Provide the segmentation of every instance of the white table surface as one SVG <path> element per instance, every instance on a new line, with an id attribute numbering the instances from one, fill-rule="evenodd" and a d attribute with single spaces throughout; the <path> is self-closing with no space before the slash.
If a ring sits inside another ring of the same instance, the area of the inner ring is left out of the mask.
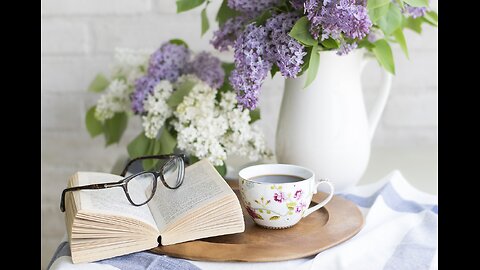
<path id="1" fill-rule="evenodd" d="M 403 175 L 413 186 L 422 191 L 436 195 L 438 194 L 438 146 L 423 146 L 421 147 L 373 147 L 371 153 L 370 161 L 365 173 L 359 183 L 361 185 L 375 182 L 394 170 L 399 170 Z M 230 159 L 232 165 L 241 164 L 246 160 L 236 159 Z M 228 175 L 234 175 L 237 173 L 232 170 Z"/>

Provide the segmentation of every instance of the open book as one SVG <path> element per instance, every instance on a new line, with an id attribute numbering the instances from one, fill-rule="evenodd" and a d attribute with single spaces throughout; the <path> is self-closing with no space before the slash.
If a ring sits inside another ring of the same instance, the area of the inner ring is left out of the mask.
<path id="1" fill-rule="evenodd" d="M 186 168 L 184 183 L 176 190 L 167 189 L 159 180 L 155 195 L 148 204 L 138 207 L 131 204 L 126 197 L 122 188 L 114 188 L 95 190 L 84 190 L 66 193 L 66 221 L 71 250 L 72 259 L 73 263 L 89 262 L 153 248 L 159 245 L 168 245 L 202 238 L 243 232 L 245 228 L 242 210 L 238 199 L 232 190 L 211 164 L 206 160 L 202 160 Z M 106 173 L 88 172 L 78 172 L 69 179 L 69 186 L 89 185 L 93 183 L 110 182 L 122 180 L 121 176 Z"/>

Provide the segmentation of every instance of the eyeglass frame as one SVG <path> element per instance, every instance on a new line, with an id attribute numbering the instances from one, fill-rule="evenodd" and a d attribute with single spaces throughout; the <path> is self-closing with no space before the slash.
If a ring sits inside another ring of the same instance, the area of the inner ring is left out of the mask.
<path id="1" fill-rule="evenodd" d="M 159 176 L 164 186 L 169 189 L 175 189 L 179 188 L 182 184 L 185 176 L 185 172 L 183 172 L 182 177 L 178 186 L 174 187 L 170 187 L 166 182 L 162 173 L 163 169 L 168 162 L 174 158 L 181 158 L 184 163 L 183 170 L 185 170 L 185 163 L 187 163 L 186 154 L 169 154 L 167 155 L 155 155 L 141 156 L 130 160 L 126 165 L 120 176 L 124 177 L 127 172 L 130 165 L 134 162 L 139 160 L 150 159 L 170 159 L 163 164 L 161 168 L 157 171 L 153 170 L 149 171 L 142 171 L 124 178 L 122 180 L 115 182 L 99 183 L 81 186 L 67 188 L 62 191 L 60 208 L 61 212 L 65 212 L 65 197 L 67 192 L 82 190 L 94 190 L 111 188 L 116 187 L 121 187 L 125 193 L 128 200 L 132 205 L 137 206 L 141 206 L 149 202 L 153 197 L 156 191 L 157 183 Z M 141 174 L 145 174 L 147 173 L 151 173 L 155 176 L 155 181 L 153 181 L 153 190 L 151 195 L 144 203 L 138 204 L 132 201 L 129 194 L 127 186 L 129 181 Z"/>

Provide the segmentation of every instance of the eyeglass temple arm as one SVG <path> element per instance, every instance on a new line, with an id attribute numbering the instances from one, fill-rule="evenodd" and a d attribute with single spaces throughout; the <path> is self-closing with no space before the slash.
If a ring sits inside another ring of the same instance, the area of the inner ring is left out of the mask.
<path id="1" fill-rule="evenodd" d="M 134 162 L 140 160 L 155 158 L 158 159 L 168 159 L 174 157 L 181 157 L 185 162 L 186 156 L 187 155 L 181 154 L 178 155 L 174 154 L 169 154 L 165 155 L 154 155 L 142 156 L 132 159 L 128 162 L 124 168 L 124 169 L 120 175 L 121 176 L 125 176 L 130 165 Z"/>
<path id="2" fill-rule="evenodd" d="M 104 189 L 109 188 L 122 186 L 124 185 L 123 180 L 119 182 L 100 183 L 81 186 L 72 187 L 64 189 L 61 196 L 61 201 L 60 208 L 62 212 L 65 212 L 65 196 L 67 192 L 88 189 Z"/>

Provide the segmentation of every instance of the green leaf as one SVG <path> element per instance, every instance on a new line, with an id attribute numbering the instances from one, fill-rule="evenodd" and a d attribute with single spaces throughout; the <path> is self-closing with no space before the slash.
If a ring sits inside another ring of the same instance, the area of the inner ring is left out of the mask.
<path id="1" fill-rule="evenodd" d="M 146 137 L 143 131 L 137 136 L 137 137 L 128 144 L 127 149 L 130 158 L 134 158 L 148 154 L 150 143 L 154 140 L 147 137 Z"/>
<path id="2" fill-rule="evenodd" d="M 103 131 L 103 125 L 95 116 L 95 114 L 96 106 L 92 106 L 87 112 L 86 114 L 85 121 L 86 127 L 89 133 L 92 138 L 102 133 Z"/>
<path id="3" fill-rule="evenodd" d="M 403 1 L 411 6 L 416 7 L 427 7 L 429 3 L 429 0 L 403 0 Z"/>
<path id="4" fill-rule="evenodd" d="M 404 9 L 404 5 L 403 0 L 396 0 L 396 1 L 399 5 L 402 10 Z"/>
<path id="5" fill-rule="evenodd" d="M 144 171 L 145 169 L 146 171 L 151 170 L 155 168 L 156 164 L 158 164 L 159 160 L 155 159 L 146 159 L 142 161 L 142 165 Z M 154 155 L 158 153 L 155 153 L 155 148 L 157 148 L 158 142 L 156 139 L 150 139 L 150 140 L 147 151 L 145 154 L 146 155 Z"/>
<path id="6" fill-rule="evenodd" d="M 127 149 L 130 158 L 132 159 L 140 156 L 151 155 L 157 154 L 155 150 L 159 148 L 159 144 L 157 140 L 149 138 L 145 136 L 144 132 L 141 132 L 137 137 L 128 144 Z M 153 168 L 160 161 L 153 159 L 147 159 L 142 161 L 142 166 L 144 170 L 149 170 Z"/>
<path id="7" fill-rule="evenodd" d="M 153 149 L 149 154 L 155 155 L 162 154 L 161 151 L 161 145 L 160 140 L 154 139 L 153 148 Z"/>
<path id="8" fill-rule="evenodd" d="M 148 171 L 153 170 L 156 166 L 158 164 L 159 160 L 155 159 L 146 159 L 142 160 L 142 166 L 144 171 Z"/>
<path id="9" fill-rule="evenodd" d="M 234 63 L 230 63 L 222 62 L 222 67 L 225 73 L 223 85 L 219 88 L 219 92 L 225 92 L 231 89 L 230 83 L 229 82 L 229 78 L 231 71 L 235 68 L 235 64 Z"/>
<path id="10" fill-rule="evenodd" d="M 160 147 L 160 151 L 156 153 L 161 154 L 163 155 L 173 153 L 176 145 L 177 143 L 176 138 L 172 136 L 166 127 L 164 126 L 161 134 L 159 140 Z"/>
<path id="11" fill-rule="evenodd" d="M 229 75 L 234 68 L 235 68 L 235 64 L 233 63 L 222 62 L 222 65 L 221 63 L 223 70 L 224 68 L 225 74 L 225 75 Z"/>
<path id="12" fill-rule="evenodd" d="M 334 39 L 330 38 L 328 39 L 327 39 L 322 42 L 321 43 L 322 46 L 328 49 L 335 49 L 339 47 L 339 44 Z"/>
<path id="13" fill-rule="evenodd" d="M 409 59 L 409 55 L 407 46 L 406 42 L 405 37 L 401 28 L 398 28 L 393 34 L 393 35 L 395 38 L 395 39 L 399 44 L 401 48 L 405 55 L 406 55 L 407 59 Z"/>
<path id="14" fill-rule="evenodd" d="M 271 216 L 269 220 L 277 220 L 281 217 L 279 216 L 272 216 L 272 218 Z"/>
<path id="15" fill-rule="evenodd" d="M 368 10 L 374 9 L 383 6 L 388 5 L 390 2 L 390 0 L 368 0 L 367 2 L 367 6 Z"/>
<path id="16" fill-rule="evenodd" d="M 278 71 L 279 71 L 279 67 L 274 63 L 273 62 L 272 67 L 270 70 L 271 77 L 273 78 Z"/>
<path id="17" fill-rule="evenodd" d="M 192 155 L 190 156 L 189 157 L 189 161 L 190 165 L 195 163 L 199 161 L 200 159 L 197 157 Z"/>
<path id="18" fill-rule="evenodd" d="M 120 140 L 125 130 L 127 125 L 128 117 L 126 113 L 122 112 L 123 113 L 116 113 L 111 119 L 107 119 L 104 124 L 104 128 L 103 131 L 105 136 L 106 142 L 106 146 L 108 146 L 114 143 L 118 143 Z"/>
<path id="19" fill-rule="evenodd" d="M 109 83 L 109 82 L 105 76 L 103 74 L 99 73 L 100 74 L 97 74 L 93 81 L 90 84 L 88 88 L 88 91 L 94 92 L 98 93 L 103 91 L 108 87 Z"/>
<path id="20" fill-rule="evenodd" d="M 376 23 L 378 20 L 386 15 L 389 9 L 389 5 L 385 5 L 380 7 L 379 7 L 368 11 L 370 19 L 371 19 L 372 23 Z"/>
<path id="21" fill-rule="evenodd" d="M 223 164 L 219 166 L 214 166 L 218 173 L 223 177 L 226 175 L 227 171 L 226 165 L 224 161 Z"/>
<path id="22" fill-rule="evenodd" d="M 428 11 L 423 17 L 426 22 L 434 26 L 438 26 L 438 17 L 437 13 L 433 11 Z"/>
<path id="23" fill-rule="evenodd" d="M 267 19 L 269 19 L 272 15 L 270 11 L 269 10 L 265 10 L 267 11 L 262 12 L 260 16 L 256 17 L 254 21 L 257 26 L 264 25 Z"/>
<path id="24" fill-rule="evenodd" d="M 168 99 L 167 103 L 170 107 L 174 108 L 180 104 L 183 100 L 184 97 L 189 94 L 189 93 L 195 85 L 195 82 L 188 80 L 187 80 L 181 84 L 179 84 L 177 88 Z"/>
<path id="25" fill-rule="evenodd" d="M 152 139 L 149 146 L 148 155 L 156 155 L 169 154 L 173 153 L 173 149 L 170 152 L 169 145 L 172 142 L 168 142 L 169 138 L 167 138 L 167 142 L 164 141 L 166 140 L 165 136 L 172 136 L 167 132 L 164 126 L 161 132 L 162 132 L 159 139 Z M 155 169 L 160 162 L 160 160 L 158 159 L 148 159 L 150 160 L 145 160 L 143 161 L 143 165 L 145 170 Z M 174 137 L 173 140 L 175 140 L 174 145 L 175 147 L 176 141 Z"/>
<path id="26" fill-rule="evenodd" d="M 388 10 L 386 15 L 382 17 L 378 20 L 378 24 L 380 28 L 384 33 L 387 36 L 391 35 L 392 33 L 402 26 L 402 19 L 403 17 L 399 8 L 399 7 L 392 3 L 389 6 Z"/>
<path id="27" fill-rule="evenodd" d="M 309 66 L 307 72 L 307 77 L 305 83 L 304 88 L 306 88 L 315 80 L 317 73 L 319 65 L 320 57 L 318 50 L 318 45 L 316 45 L 312 47 L 311 53 L 309 61 Z"/>
<path id="28" fill-rule="evenodd" d="M 218 23 L 221 28 L 227 20 L 240 14 L 240 13 L 232 9 L 228 6 L 228 0 L 223 0 L 223 1 L 218 11 L 216 16 L 216 20 Z"/>
<path id="29" fill-rule="evenodd" d="M 311 35 L 309 31 L 309 22 L 306 16 L 304 16 L 297 20 L 297 21 L 288 35 L 295 39 L 299 42 L 305 45 L 309 46 L 313 46 L 318 44 L 318 43 Z"/>
<path id="30" fill-rule="evenodd" d="M 372 50 L 381 66 L 385 68 L 388 71 L 393 74 L 395 74 L 394 60 L 393 57 L 392 53 L 391 48 L 387 41 L 383 39 L 380 39 L 374 43 L 375 47 Z"/>
<path id="31" fill-rule="evenodd" d="M 421 17 L 415 18 L 409 17 L 405 19 L 404 22 L 405 27 L 410 29 L 418 33 L 419 34 L 421 34 L 422 30 L 422 29 L 421 25 L 423 20 Z"/>
<path id="32" fill-rule="evenodd" d="M 370 50 L 375 46 L 369 41 L 367 40 L 369 39 L 364 39 L 358 42 L 358 47 L 361 48 L 366 48 Z"/>
<path id="33" fill-rule="evenodd" d="M 177 13 L 183 12 L 194 8 L 200 6 L 203 2 L 204 4 L 205 0 L 177 0 L 176 3 L 177 9 Z"/>
<path id="34" fill-rule="evenodd" d="M 258 120 L 261 119 L 260 113 L 260 109 L 258 108 L 254 110 L 250 110 L 249 114 L 250 116 L 250 120 L 249 124 L 253 123 Z"/>
<path id="35" fill-rule="evenodd" d="M 182 45 L 186 47 L 187 48 L 189 48 L 187 43 L 181 39 L 172 39 L 168 41 L 169 43 L 178 45 Z"/>
<path id="36" fill-rule="evenodd" d="M 228 7 L 228 0 L 223 0 L 223 1 L 218 11 L 216 16 L 216 20 L 219 24 L 220 27 L 222 27 L 227 20 L 238 15 L 240 13 Z"/>
<path id="37" fill-rule="evenodd" d="M 206 6 L 201 12 L 201 35 L 203 36 L 205 32 L 209 29 L 209 22 L 206 11 Z"/>

